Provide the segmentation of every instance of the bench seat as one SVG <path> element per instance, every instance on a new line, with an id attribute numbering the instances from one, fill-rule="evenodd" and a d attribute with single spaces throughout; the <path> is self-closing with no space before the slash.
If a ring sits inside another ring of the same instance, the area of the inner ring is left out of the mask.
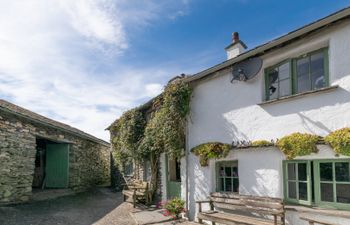
<path id="1" fill-rule="evenodd" d="M 149 188 L 149 183 L 144 181 L 137 180 L 133 180 L 133 181 L 128 183 L 124 185 L 124 189 L 122 192 L 122 193 L 124 197 L 124 201 L 126 201 L 126 197 L 131 197 L 133 202 L 133 206 L 135 207 L 136 205 L 136 201 L 140 200 L 144 200 L 146 204 L 149 204 L 151 201 L 152 196 L 150 191 Z"/>
<path id="2" fill-rule="evenodd" d="M 266 219 L 257 218 L 250 216 L 241 215 L 225 213 L 220 212 L 216 211 L 204 211 L 206 212 L 202 212 L 198 213 L 198 218 L 204 220 L 214 221 L 218 223 L 221 223 L 229 225 L 249 225 L 253 224 L 258 225 L 275 225 L 274 221 Z M 283 223 L 278 221 L 277 224 L 282 225 L 282 224 Z"/>
<path id="3" fill-rule="evenodd" d="M 285 213 L 283 200 L 279 198 L 263 197 L 258 196 L 240 195 L 236 193 L 228 192 L 212 192 L 210 195 L 208 200 L 197 201 L 199 207 L 197 216 L 199 224 L 203 224 L 203 220 L 207 221 L 211 221 L 213 225 L 217 223 L 229 225 L 285 225 Z M 202 203 L 206 203 L 210 205 L 210 210 L 202 210 Z"/>

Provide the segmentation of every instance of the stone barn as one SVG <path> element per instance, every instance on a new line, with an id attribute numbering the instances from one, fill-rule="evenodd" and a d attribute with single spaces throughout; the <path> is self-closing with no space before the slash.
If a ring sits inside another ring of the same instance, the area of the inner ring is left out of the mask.
<path id="1" fill-rule="evenodd" d="M 50 119 L 0 99 L 0 204 L 16 203 L 29 201 L 34 193 L 42 193 L 49 189 L 64 189 L 75 192 L 82 191 L 90 187 L 97 185 L 110 185 L 110 144 L 89 134 L 65 124 Z"/>

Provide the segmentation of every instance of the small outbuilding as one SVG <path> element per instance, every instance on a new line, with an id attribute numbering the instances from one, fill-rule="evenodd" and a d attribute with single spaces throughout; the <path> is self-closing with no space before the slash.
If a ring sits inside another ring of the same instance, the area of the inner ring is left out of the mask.
<path id="1" fill-rule="evenodd" d="M 0 204 L 24 202 L 30 200 L 33 192 L 40 192 L 50 189 L 64 189 L 76 191 L 81 191 L 96 185 L 110 185 L 110 144 L 89 134 L 65 124 L 55 121 L 8 102 L 4 100 L 0 100 Z"/>

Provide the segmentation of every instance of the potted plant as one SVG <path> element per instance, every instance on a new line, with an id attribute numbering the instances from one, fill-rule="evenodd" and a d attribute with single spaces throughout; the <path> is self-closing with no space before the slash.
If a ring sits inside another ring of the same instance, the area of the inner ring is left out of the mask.
<path id="1" fill-rule="evenodd" d="M 177 197 L 176 197 L 164 203 L 163 208 L 165 209 L 164 216 L 169 216 L 173 217 L 174 220 L 177 220 L 181 218 L 181 216 L 180 218 L 181 213 L 185 212 L 185 207 L 184 209 L 185 203 L 185 202 L 179 198 Z"/>

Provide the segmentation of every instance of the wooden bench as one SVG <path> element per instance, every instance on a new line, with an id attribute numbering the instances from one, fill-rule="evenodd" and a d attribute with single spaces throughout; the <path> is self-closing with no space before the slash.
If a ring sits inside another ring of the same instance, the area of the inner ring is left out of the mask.
<path id="1" fill-rule="evenodd" d="M 318 224 L 325 225 L 338 225 L 338 224 L 327 222 L 322 221 L 317 219 L 308 218 L 304 216 L 301 216 L 300 219 L 303 220 L 307 221 L 309 224 L 310 225 L 314 225 Z"/>
<path id="2" fill-rule="evenodd" d="M 136 202 L 140 200 L 144 200 L 147 206 L 151 201 L 152 200 L 151 196 L 151 193 L 149 189 L 149 183 L 147 182 L 142 181 L 138 180 L 135 180 L 130 182 L 125 185 L 123 190 L 122 193 L 124 197 L 124 200 L 125 202 L 127 197 L 131 197 L 132 198 L 134 209 L 136 205 Z"/>
<path id="3" fill-rule="evenodd" d="M 285 213 L 283 200 L 278 198 L 261 197 L 242 195 L 226 192 L 217 192 L 215 193 L 211 193 L 209 200 L 201 201 L 196 201 L 199 205 L 198 220 L 199 223 L 203 223 L 203 220 L 212 221 L 212 224 L 215 225 L 216 223 L 232 225 L 274 225 L 285 224 Z M 202 203 L 210 203 L 210 210 L 204 211 L 202 209 Z"/>

